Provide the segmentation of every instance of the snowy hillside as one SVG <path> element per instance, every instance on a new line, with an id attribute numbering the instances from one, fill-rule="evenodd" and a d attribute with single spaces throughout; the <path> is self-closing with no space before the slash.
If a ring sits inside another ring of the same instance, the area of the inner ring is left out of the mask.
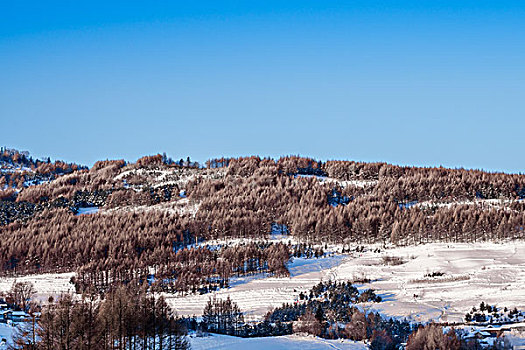
<path id="1" fill-rule="evenodd" d="M 412 247 L 390 248 L 377 253 L 377 246 L 371 246 L 366 251 L 315 259 L 295 259 L 289 266 L 290 278 L 282 278 L 258 276 L 235 280 L 231 288 L 212 293 L 223 298 L 230 296 L 244 310 L 250 318 L 259 319 L 269 310 L 282 304 L 296 301 L 300 292 L 306 291 L 321 280 L 348 280 L 371 279 L 369 283 L 361 284 L 362 288 L 374 288 L 385 301 L 369 307 L 391 316 L 402 318 L 406 317 L 416 321 L 463 322 L 465 314 L 482 301 L 502 307 L 525 309 L 525 260 L 525 242 L 509 242 L 504 244 L 487 243 L 471 244 L 430 244 Z M 180 315 L 201 315 L 202 305 L 209 299 L 210 295 L 192 295 L 181 297 L 167 295 L 167 300 Z M 399 257 L 403 263 L 398 265 L 385 264 L 385 257 Z M 438 277 L 424 277 L 434 272 L 443 273 Z"/>

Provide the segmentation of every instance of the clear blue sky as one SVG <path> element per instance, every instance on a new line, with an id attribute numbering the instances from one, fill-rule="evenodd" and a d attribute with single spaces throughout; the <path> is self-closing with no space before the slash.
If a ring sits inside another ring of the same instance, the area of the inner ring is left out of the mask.
<path id="1" fill-rule="evenodd" d="M 97 159 L 122 158 L 133 161 L 140 156 L 164 151 L 174 158 L 187 157 L 202 161 L 214 156 L 302 154 L 322 159 L 348 159 L 416 165 L 441 165 L 525 173 L 525 4 L 520 1 L 293 1 L 97 1 L 3 1 L 0 5 L 0 144 L 27 150 L 35 155 L 75 161 L 90 165 Z"/>

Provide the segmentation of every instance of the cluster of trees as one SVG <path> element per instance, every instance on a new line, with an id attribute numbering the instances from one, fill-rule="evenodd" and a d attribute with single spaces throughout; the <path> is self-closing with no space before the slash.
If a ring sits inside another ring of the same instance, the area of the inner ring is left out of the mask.
<path id="1" fill-rule="evenodd" d="M 35 212 L 39 211 L 38 205 L 32 203 L 24 202 L 20 203 L 14 202 L 10 201 L 0 201 L 0 226 L 16 221 L 26 221 L 34 216 Z"/>
<path id="2" fill-rule="evenodd" d="M 390 241 L 397 243 L 418 243 L 437 240 L 460 241 L 524 237 L 524 202 L 514 200 L 525 197 L 525 176 L 459 169 L 399 167 L 382 163 L 362 163 L 338 161 L 319 162 L 309 158 L 285 157 L 275 160 L 257 157 L 209 160 L 209 169 L 191 169 L 195 174 L 194 179 L 183 188 L 178 185 L 152 186 L 147 176 L 136 173 L 124 178 L 129 184 L 140 185 L 139 189 L 126 187 L 116 176 L 124 171 L 146 169 L 177 169 L 177 164 L 167 165 L 162 155 L 143 157 L 133 164 L 126 164 L 123 160 L 98 162 L 89 170 L 78 171 L 49 183 L 24 189 L 17 197 L 18 202 L 38 203 L 65 198 L 69 200 L 86 193 L 99 193 L 96 203 L 113 208 L 138 205 L 149 206 L 179 198 L 173 194 L 185 190 L 191 200 L 201 205 L 194 222 L 194 234 L 204 237 L 259 237 L 268 234 L 273 223 L 287 225 L 292 235 L 306 240 L 342 242 L 346 240 L 359 242 Z M 343 182 L 321 182 L 311 177 L 296 177 L 301 174 L 317 174 L 322 173 Z M 478 199 L 504 199 L 510 202 L 498 204 L 461 203 Z M 225 176 L 198 176 L 222 166 L 227 168 Z M 369 181 L 363 185 L 344 184 L 344 181 Z M 444 201 L 452 205 L 440 205 Z"/>
<path id="3" fill-rule="evenodd" d="M 347 161 L 329 161 L 324 163 L 323 170 L 331 177 L 341 180 L 373 180 L 378 181 L 374 189 L 375 194 L 388 193 L 395 199 L 400 201 L 429 200 L 454 200 L 479 198 L 492 199 L 505 198 L 512 199 L 525 197 L 525 180 L 522 174 L 509 174 L 493 172 L 486 172 L 481 170 L 449 169 L 441 167 L 431 167 L 427 168 L 415 167 L 404 167 L 392 165 L 385 163 L 362 163 Z"/>
<path id="4" fill-rule="evenodd" d="M 378 313 L 371 313 L 367 314 L 356 309 L 353 310 L 350 321 L 343 324 L 335 319 L 330 320 L 323 318 L 319 312 L 314 312 L 310 309 L 306 309 L 308 310 L 293 323 L 293 333 L 306 333 L 330 339 L 338 339 L 343 338 L 358 341 L 367 341 L 371 344 L 371 349 L 396 349 L 401 343 L 405 342 L 411 331 L 412 327 L 410 323 L 406 321 L 400 321 L 392 319 L 385 319 Z"/>
<path id="5" fill-rule="evenodd" d="M 0 218 L 4 217 L 10 220 L 0 220 L 0 224 L 6 224 L 15 220 L 24 221 L 46 208 L 57 207 L 57 203 L 71 208 L 74 213 L 78 207 L 87 206 L 105 206 L 109 208 L 118 208 L 128 206 L 149 206 L 179 198 L 178 194 L 182 190 L 175 184 L 158 185 L 151 183 L 151 178 L 139 172 L 146 170 L 156 173 L 156 170 L 165 168 L 184 176 L 187 171 L 198 172 L 198 167 L 193 163 L 182 162 L 180 165 L 163 155 L 141 157 L 136 163 L 129 164 L 122 160 L 102 161 L 96 162 L 91 169 L 74 165 L 67 171 L 58 173 L 63 176 L 52 181 L 36 182 L 18 192 L 14 188 L 0 189 Z M 47 168 L 59 165 L 63 162 L 56 162 L 50 165 L 46 163 L 46 171 L 52 171 Z M 34 208 L 34 210 L 21 212 L 17 209 L 21 206 L 25 208 Z M 1 173 L 6 176 L 22 176 L 22 172 L 12 175 Z M 8 209 L 13 215 L 3 215 Z M 121 178 L 116 177 L 125 172 Z M 0 186 L 3 180 L 0 176 Z M 30 173 L 31 176 L 38 173 Z"/>
<path id="6" fill-rule="evenodd" d="M 323 256 L 324 255 L 324 251 L 322 247 L 316 247 L 310 244 L 300 243 L 295 245 L 294 245 L 292 249 L 292 255 L 293 257 L 302 258 L 302 257 L 307 258 L 314 258 L 312 257 L 318 258 Z"/>
<path id="7" fill-rule="evenodd" d="M 29 187 L 20 192 L 15 200 L 22 202 L 40 203 L 55 200 L 59 198 L 72 199 L 76 193 L 83 192 L 110 191 L 123 186 L 121 181 L 116 180 L 115 177 L 127 163 L 123 160 L 116 160 L 112 161 L 97 161 L 91 169 L 82 169 L 61 177 L 51 182 Z"/>
<path id="8" fill-rule="evenodd" d="M 111 215 L 100 214 L 76 216 L 64 209 L 60 211 L 44 211 L 40 217 L 25 224 L 14 223 L 3 228 L 4 237 L 0 242 L 0 265 L 5 274 L 20 274 L 67 271 L 77 269 L 76 285 L 80 291 L 93 286 L 102 290 L 116 283 L 145 282 L 150 274 L 150 266 L 155 268 L 153 287 L 162 290 L 186 292 L 205 291 L 226 285 L 230 276 L 261 272 L 268 272 L 278 275 L 288 275 L 286 264 L 290 257 L 290 247 L 281 243 L 255 243 L 217 248 L 205 246 L 179 249 L 195 241 L 187 227 L 188 223 L 175 215 L 161 212 L 117 212 Z"/>
<path id="9" fill-rule="evenodd" d="M 34 349 L 53 350 L 84 349 L 88 350 L 107 349 L 161 349 L 166 350 L 185 349 L 189 348 L 188 342 L 185 336 L 186 330 L 162 297 L 157 298 L 147 294 L 144 289 L 128 287 L 116 288 L 105 294 L 103 299 L 99 300 L 92 296 L 83 296 L 81 300 L 76 300 L 69 294 L 62 295 L 57 302 L 50 300 L 50 304 L 42 308 L 40 317 L 32 317 L 32 322 L 24 323 L 13 338 L 13 349 Z"/>
<path id="10" fill-rule="evenodd" d="M 22 310 L 27 311 L 31 305 L 31 300 L 32 296 L 36 293 L 34 286 L 31 282 L 20 282 L 14 281 L 5 299 L 9 306 L 10 305 L 16 310 Z"/>
<path id="11" fill-rule="evenodd" d="M 359 293 L 350 283 L 326 282 L 315 286 L 309 293 L 308 301 L 300 303 L 299 307 L 286 304 L 268 314 L 263 321 L 249 324 L 244 322 L 242 312 L 235 303 L 229 299 L 223 300 L 214 298 L 209 300 L 203 312 L 203 317 L 201 323 L 194 320 L 186 320 L 189 329 L 199 330 L 245 337 L 253 337 L 283 335 L 295 333 L 307 333 L 330 339 L 345 338 L 355 340 L 370 340 L 373 349 L 395 349 L 397 345 L 406 341 L 413 328 L 409 322 L 383 318 L 377 313 L 365 313 L 353 306 L 353 302 L 357 301 Z M 365 301 L 379 301 L 373 293 L 368 292 L 369 298 Z"/>
<path id="12" fill-rule="evenodd" d="M 474 306 L 469 312 L 465 314 L 465 321 L 468 323 L 498 323 L 521 322 L 525 321 L 525 312 L 519 311 L 516 307 L 512 309 L 505 307 L 503 309 L 499 308 L 495 305 L 486 304 L 483 300 L 479 305 L 479 309 Z"/>
<path id="13" fill-rule="evenodd" d="M 509 350 L 513 348 L 505 338 L 496 338 L 491 345 L 483 344 L 483 346 L 477 338 L 466 338 L 464 332 L 450 328 L 446 330 L 440 325 L 433 323 L 424 326 L 420 325 L 409 337 L 406 346 L 406 350 L 432 350 L 436 349 L 445 350 L 474 350 L 481 349 L 504 350 Z"/>
<path id="14" fill-rule="evenodd" d="M 210 159 L 205 162 L 205 166 L 210 169 L 219 168 L 229 167 L 230 160 L 233 158 L 226 158 L 222 157 L 220 158 L 216 158 Z"/>
<path id="15" fill-rule="evenodd" d="M 262 236 L 268 233 L 272 223 L 285 224 L 294 236 L 308 241 L 355 242 L 362 243 L 382 241 L 390 241 L 400 244 L 408 244 L 435 241 L 473 241 L 489 239 L 525 238 L 525 204 L 522 200 L 499 204 L 463 203 L 459 199 L 477 199 L 477 193 L 487 186 L 482 182 L 466 182 L 475 178 L 466 170 L 441 170 L 446 175 L 460 173 L 466 178 L 465 183 L 456 179 L 454 175 L 437 177 L 436 184 L 445 195 L 437 197 L 431 194 L 432 190 L 423 175 L 406 178 L 381 177 L 374 186 L 360 187 L 349 185 L 344 188 L 319 182 L 316 178 L 287 176 L 281 173 L 278 164 L 270 160 L 257 161 L 251 158 L 245 161 L 246 167 L 239 167 L 240 160 L 231 161 L 228 171 L 234 174 L 218 179 L 198 179 L 187 185 L 191 198 L 202 203 L 195 220 L 205 225 L 198 230 L 209 237 Z M 498 189 L 499 196 L 510 201 L 520 196 L 516 190 L 522 186 L 517 183 L 525 177 L 514 175 L 481 173 L 480 179 L 493 176 L 496 182 L 488 187 Z M 422 202 L 426 200 L 447 200 L 452 200 L 451 205 L 442 205 L 438 202 L 407 208 L 401 204 L 408 200 Z M 334 186 L 340 200 L 334 201 Z M 504 186 L 499 183 L 501 179 L 508 180 Z M 425 173 L 431 170 L 416 168 Z M 458 188 L 462 189 L 463 193 L 456 193 Z"/>
<path id="16" fill-rule="evenodd" d="M 159 154 L 151 156 L 145 156 L 137 160 L 135 164 L 136 167 L 139 168 L 146 166 L 151 167 L 165 165 L 172 167 L 180 167 L 195 168 L 199 168 L 200 164 L 197 162 L 192 162 L 189 156 L 185 160 L 181 158 L 179 161 L 175 161 L 164 152 L 163 155 Z"/>
<path id="17" fill-rule="evenodd" d="M 15 200 L 17 196 L 17 190 L 21 190 L 32 185 L 51 181 L 63 175 L 72 173 L 78 170 L 86 169 L 88 168 L 72 163 L 68 163 L 60 161 L 51 162 L 49 158 L 46 160 L 33 159 L 28 152 L 21 152 L 17 150 L 2 147 L 0 150 L 0 176 L 0 200 Z"/>
<path id="18" fill-rule="evenodd" d="M 173 244 L 184 240 L 183 231 L 178 221 L 168 214 L 159 212 L 147 213 L 120 212 L 112 215 L 74 215 L 67 209 L 43 211 L 38 217 L 24 224 L 16 222 L 2 228 L 3 237 L 0 243 L 2 251 L 0 255 L 0 265 L 5 273 L 29 273 L 69 271 L 74 268 L 91 264 L 98 266 L 100 271 L 113 266 L 131 266 L 138 256 L 144 263 L 155 264 L 156 257 L 153 251 L 172 251 Z"/>
<path id="19" fill-rule="evenodd" d="M 282 313 L 276 311 L 269 313 L 263 321 L 249 324 L 244 322 L 243 314 L 235 302 L 229 299 L 223 300 L 215 298 L 209 300 L 204 309 L 202 320 L 198 321 L 194 318 L 182 320 L 188 329 L 245 337 L 254 337 L 284 335 L 295 333 L 306 333 L 330 339 L 338 339 L 343 338 L 358 341 L 367 341 L 371 350 L 397 350 L 402 343 L 406 343 L 406 350 L 471 350 L 485 348 L 476 337 L 466 337 L 467 333 L 452 328 L 444 329 L 442 325 L 431 323 L 425 326 L 393 319 L 386 319 L 378 313 L 365 313 L 354 307 L 349 307 L 345 312 L 341 312 L 342 308 L 336 304 L 334 309 L 308 303 L 301 313 L 295 315 L 291 318 L 282 317 Z M 329 283 L 316 285 L 308 294 L 313 296 L 329 298 L 331 293 L 343 293 L 342 299 L 346 299 L 346 293 L 354 294 L 352 285 L 348 283 Z M 495 340 L 490 349 L 510 349 L 509 344 L 503 338 Z M 281 309 L 289 308 L 288 304 L 284 305 Z"/>
<path id="20" fill-rule="evenodd" d="M 310 310 L 313 310 L 318 320 L 329 320 L 332 322 L 350 322 L 354 313 L 359 311 L 353 305 L 366 302 L 381 302 L 381 297 L 377 296 L 373 290 L 369 289 L 361 292 L 349 282 L 327 281 L 329 282 L 321 282 L 313 287 L 307 294 L 300 292 L 298 301 L 292 304 L 285 304 L 280 307 L 273 310 L 266 315 L 266 319 L 271 322 L 288 322 L 297 320 Z"/>
<path id="21" fill-rule="evenodd" d="M 127 284 L 131 282 L 141 284 L 147 283 L 153 291 L 160 291 L 172 293 L 195 293 L 204 294 L 216 289 L 229 286 L 229 277 L 265 272 L 280 276 L 289 274 L 286 264 L 290 258 L 289 246 L 280 243 L 260 244 L 254 243 L 223 247 L 210 247 L 206 246 L 180 249 L 182 250 L 167 249 L 154 243 L 150 245 L 152 252 L 140 252 L 145 246 L 135 246 L 136 253 L 134 257 L 130 257 L 122 263 L 117 259 L 112 259 L 114 265 L 100 267 L 101 261 L 92 261 L 78 268 L 74 282 L 77 292 L 82 292 L 94 288 L 98 290 L 105 290 L 116 284 Z M 154 267 L 154 274 L 150 274 L 150 267 Z M 151 256 L 142 259 L 143 254 Z"/>
<path id="22" fill-rule="evenodd" d="M 207 330 L 214 333 L 233 335 L 239 334 L 244 323 L 244 317 L 242 312 L 236 303 L 232 302 L 228 295 L 227 300 L 217 299 L 215 296 L 213 299 L 209 299 L 203 311 L 202 321 L 206 326 Z"/>
<path id="23" fill-rule="evenodd" d="M 343 181 L 377 181 L 378 186 L 374 186 L 373 195 L 389 194 L 397 201 L 451 200 L 482 198 L 506 198 L 510 199 L 525 198 L 525 179 L 523 175 L 492 172 L 486 172 L 481 170 L 449 169 L 441 167 L 425 168 L 417 167 L 397 166 L 384 163 L 369 163 L 349 161 L 332 161 L 322 162 L 308 157 L 289 156 L 275 160 L 267 158 L 251 157 L 232 159 L 227 159 L 228 174 L 235 175 L 252 176 L 266 167 L 265 173 L 271 173 L 275 175 L 311 175 L 326 176 Z M 223 161 L 215 159 L 210 164 Z"/>

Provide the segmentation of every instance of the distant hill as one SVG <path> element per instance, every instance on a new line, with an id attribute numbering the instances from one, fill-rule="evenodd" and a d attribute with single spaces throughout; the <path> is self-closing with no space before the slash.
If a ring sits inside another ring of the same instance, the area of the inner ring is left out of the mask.
<path id="1" fill-rule="evenodd" d="M 0 204 L 1 239 L 0 244 L 0 264 L 3 274 L 74 270 L 78 271 L 77 285 L 105 285 L 100 273 L 111 270 L 113 281 L 128 281 L 135 278 L 145 278 L 149 267 L 156 266 L 158 273 L 168 277 L 177 274 L 180 283 L 169 288 L 184 288 L 188 285 L 201 285 L 202 278 L 233 274 L 242 266 L 251 271 L 263 269 L 275 273 L 286 273 L 283 265 L 294 247 L 258 244 L 240 249 L 215 251 L 190 244 L 215 238 L 224 239 L 243 237 L 263 242 L 272 232 L 288 234 L 305 244 L 320 243 L 361 244 L 379 242 L 387 244 L 417 244 L 436 241 L 459 242 L 470 241 L 520 239 L 525 236 L 525 175 L 459 169 L 404 167 L 381 163 L 367 163 L 348 161 L 319 161 L 310 158 L 291 156 L 274 159 L 255 157 L 208 160 L 203 168 L 188 161 L 175 162 L 164 155 L 145 156 L 134 163 L 118 160 L 97 162 L 91 169 L 61 162 L 36 161 L 19 152 L 3 149 L 1 161 L 4 181 Z"/>
<path id="2" fill-rule="evenodd" d="M 71 173 L 77 170 L 87 169 L 87 167 L 72 163 L 68 163 L 60 161 L 51 162 L 50 157 L 45 160 L 33 159 L 27 151 L 22 151 L 1 147 L 0 150 L 0 191 L 4 191 L 1 195 L 0 199 L 6 199 L 10 198 L 15 190 L 19 191 L 29 186 L 36 185 L 54 180 L 60 176 Z"/>

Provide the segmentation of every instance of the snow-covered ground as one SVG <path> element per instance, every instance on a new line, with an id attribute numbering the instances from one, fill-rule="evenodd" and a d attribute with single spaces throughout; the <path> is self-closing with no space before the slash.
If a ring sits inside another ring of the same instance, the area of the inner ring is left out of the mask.
<path id="1" fill-rule="evenodd" d="M 380 303 L 364 304 L 364 309 L 377 310 L 390 316 L 405 317 L 418 321 L 435 320 L 439 321 L 460 322 L 466 313 L 483 301 L 487 304 L 525 310 L 525 242 L 507 242 L 501 243 L 453 244 L 439 243 L 416 246 L 383 249 L 379 252 L 373 247 L 368 247 L 365 252 L 353 252 L 349 254 L 333 254 L 317 259 L 295 258 L 289 265 L 290 277 L 276 277 L 260 274 L 232 279 L 230 288 L 220 290 L 214 293 L 221 298 L 231 297 L 246 313 L 246 320 L 260 319 L 271 309 L 296 300 L 301 291 L 307 291 L 321 280 L 351 280 L 367 278 L 372 282 L 358 285 L 361 288 L 375 288 L 384 301 Z M 68 282 L 74 273 L 23 276 L 16 278 L 0 278 L 0 291 L 8 291 L 15 280 L 32 282 L 42 300 L 51 295 L 74 291 L 74 286 Z M 181 315 L 201 315 L 206 302 L 213 294 L 199 295 L 166 295 L 168 302 Z M 404 262 L 398 265 L 386 264 L 383 257 L 398 257 Z M 424 276 L 436 272 L 443 275 L 434 277 Z"/>
<path id="2" fill-rule="evenodd" d="M 7 349 L 8 347 L 7 343 L 11 342 L 12 337 L 16 329 L 15 326 L 9 325 L 4 323 L 0 323 L 0 349 Z"/>
<path id="3" fill-rule="evenodd" d="M 14 282 L 32 282 L 37 292 L 34 298 L 43 302 L 44 302 L 51 296 L 56 297 L 63 293 L 75 293 L 75 288 L 70 282 L 71 277 L 75 275 L 73 271 L 69 273 L 49 274 L 31 275 L 20 277 L 0 277 L 0 292 L 6 292 L 10 290 Z"/>
<path id="4" fill-rule="evenodd" d="M 514 242 L 501 243 L 452 244 L 438 243 L 417 246 L 385 248 L 377 246 L 367 246 L 364 252 L 353 251 L 349 254 L 330 254 L 318 259 L 295 258 L 289 265 L 290 277 L 272 277 L 265 273 L 231 279 L 231 288 L 220 290 L 214 293 L 219 298 L 231 297 L 246 313 L 245 320 L 259 320 L 271 309 L 297 300 L 299 293 L 307 291 L 321 280 L 342 280 L 371 279 L 370 283 L 358 284 L 359 288 L 374 288 L 383 299 L 381 303 L 360 304 L 366 311 L 376 310 L 386 315 L 420 321 L 462 322 L 465 314 L 483 301 L 487 304 L 525 310 L 525 242 Z M 314 338 L 291 336 L 281 337 L 243 339 L 214 335 L 212 338 L 196 338 L 191 340 L 194 349 L 237 349 L 253 347 L 280 349 L 363 349 L 363 344 L 333 342 Z M 55 296 L 65 292 L 74 292 L 74 286 L 68 282 L 74 273 L 36 275 L 13 278 L 0 278 L 0 291 L 8 291 L 15 280 L 32 282 L 38 293 L 36 297 L 44 302 L 48 296 Z M 200 295 L 166 295 L 168 302 L 179 315 L 199 316 L 208 300 L 213 294 Z M 514 334 L 513 343 L 522 342 L 522 334 Z M 0 328 L 0 336 L 13 330 Z"/>
<path id="5" fill-rule="evenodd" d="M 265 274 L 260 274 L 232 279 L 232 288 L 220 290 L 214 293 L 219 298 L 226 299 L 229 295 L 246 314 L 245 319 L 250 320 L 257 320 L 262 318 L 270 309 L 281 306 L 285 302 L 293 302 L 301 291 L 306 291 L 323 279 L 327 280 L 335 276 L 332 272 L 344 259 L 344 255 L 334 255 L 334 256 L 316 259 L 296 259 L 289 265 L 290 277 L 269 277 Z M 181 296 L 165 295 L 169 304 L 180 315 L 201 315 L 206 303 L 212 294 L 194 295 Z"/>
<path id="6" fill-rule="evenodd" d="M 189 337 L 192 350 L 237 350 L 244 349 L 257 350 L 261 349 L 284 350 L 320 350 L 327 349 L 354 350 L 369 349 L 366 345 L 361 342 L 355 342 L 347 340 L 330 340 L 309 336 L 299 336 L 295 335 L 274 337 L 254 338 L 241 338 L 222 335 L 211 335 L 207 337 Z"/>
<path id="7" fill-rule="evenodd" d="M 322 350 L 326 349 L 339 350 L 363 350 L 369 348 L 362 342 L 356 342 L 348 340 L 329 340 L 311 336 L 305 336 L 295 335 L 272 337 L 248 338 L 242 338 L 223 335 L 211 334 L 204 337 L 194 337 L 193 335 L 188 337 L 192 350 L 242 350 L 246 349 L 257 350 L 263 349 L 282 350 Z M 15 326 L 0 323 L 0 349 L 8 349 L 8 343 L 11 343 L 13 335 L 16 329 Z"/>
<path id="8" fill-rule="evenodd" d="M 165 212 L 170 214 L 183 215 L 190 215 L 195 216 L 200 206 L 200 202 L 191 201 L 187 198 L 182 198 L 176 201 L 165 202 L 153 205 L 131 206 L 127 206 L 109 209 L 104 209 L 99 212 L 105 214 L 116 212 L 147 212 L 158 211 Z"/>
<path id="9" fill-rule="evenodd" d="M 348 259 L 336 269 L 338 278 L 359 273 L 373 280 L 365 286 L 377 289 L 385 301 L 379 304 L 368 305 L 381 312 L 393 316 L 406 317 L 419 321 L 435 320 L 445 322 L 461 322 L 466 312 L 474 306 L 479 306 L 481 301 L 502 307 L 525 309 L 525 242 L 509 242 L 502 244 L 487 243 L 471 244 L 430 244 L 413 247 L 397 248 L 380 254 L 374 253 L 364 253 L 356 259 Z M 384 266 L 381 255 L 397 256 L 405 259 L 406 263 L 395 266 Z M 435 272 L 442 272 L 443 276 L 431 278 L 424 275 Z"/>
<path id="10" fill-rule="evenodd" d="M 115 177 L 115 180 L 121 180 L 125 181 L 127 177 L 138 175 L 143 177 L 156 188 L 157 187 L 168 185 L 176 185 L 180 187 L 185 187 L 188 182 L 194 180 L 198 177 L 201 178 L 216 179 L 224 177 L 227 173 L 223 170 L 215 169 L 197 170 L 189 168 L 178 168 L 156 169 L 142 169 L 136 169 L 126 170 L 122 172 Z"/>
<path id="11" fill-rule="evenodd" d="M 79 207 L 78 210 L 77 215 L 85 215 L 94 214 L 98 212 L 99 210 L 99 208 L 97 207 Z"/>
<path id="12" fill-rule="evenodd" d="M 231 288 L 214 292 L 219 298 L 231 297 L 247 314 L 247 319 L 260 319 L 271 309 L 287 302 L 294 302 L 301 291 L 306 291 L 323 279 L 350 280 L 369 278 L 372 282 L 360 285 L 361 288 L 375 288 L 383 298 L 384 302 L 365 304 L 364 308 L 368 310 L 376 310 L 391 316 L 406 317 L 415 321 L 426 321 L 430 320 L 455 322 L 461 322 L 466 312 L 483 301 L 488 304 L 511 308 L 525 309 L 525 242 L 508 242 L 503 244 L 491 243 L 467 244 L 451 244 L 439 243 L 416 246 L 391 248 L 375 253 L 373 248 L 361 253 L 354 252 L 347 255 L 337 255 L 316 259 L 295 259 L 289 267 L 292 276 L 284 278 L 268 277 L 261 275 L 234 280 Z M 201 315 L 205 303 L 212 294 L 205 295 L 167 296 L 169 304 L 181 315 Z M 401 258 L 405 263 L 398 265 L 387 265 L 382 258 L 386 256 Z M 439 271 L 443 276 L 431 278 L 424 275 Z"/>
<path id="13" fill-rule="evenodd" d="M 315 178 L 321 183 L 332 184 L 336 184 L 344 188 L 351 186 L 359 187 L 362 188 L 375 186 L 379 182 L 376 180 L 341 180 L 324 176 L 312 175 L 302 175 L 300 174 L 295 177 L 311 178 Z"/>
<path id="14" fill-rule="evenodd" d="M 426 201 L 420 202 L 414 201 L 409 207 L 431 208 L 434 207 L 443 207 L 450 208 L 455 206 L 468 205 L 476 206 L 488 209 L 495 208 L 500 208 L 506 210 L 512 210 L 508 207 L 513 203 L 523 201 L 523 199 L 476 199 L 472 200 L 459 200 L 451 202 L 443 201 Z"/>

